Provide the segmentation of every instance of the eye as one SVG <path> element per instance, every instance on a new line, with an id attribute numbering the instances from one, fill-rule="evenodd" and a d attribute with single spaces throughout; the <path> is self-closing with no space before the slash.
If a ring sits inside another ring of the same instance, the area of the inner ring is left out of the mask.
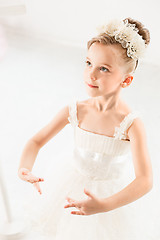
<path id="1" fill-rule="evenodd" d="M 99 69 L 103 69 L 104 72 L 107 72 L 110 70 L 106 69 L 108 68 L 102 67 Z M 90 63 L 91 65 L 90 61 L 85 61 L 87 64 L 88 67 Z M 106 70 L 107 71 L 105 71 L 105 70 Z"/>
<path id="2" fill-rule="evenodd" d="M 107 68 L 103 67 L 100 68 L 108 71 L 103 71 L 105 72 L 109 71 Z"/>
<path id="3" fill-rule="evenodd" d="M 85 61 L 87 64 L 87 66 L 89 62 L 90 63 L 89 61 Z"/>

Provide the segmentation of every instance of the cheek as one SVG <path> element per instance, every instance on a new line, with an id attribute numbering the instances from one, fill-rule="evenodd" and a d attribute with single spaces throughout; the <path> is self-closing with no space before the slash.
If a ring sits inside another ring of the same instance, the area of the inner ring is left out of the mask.
<path id="1" fill-rule="evenodd" d="M 100 79 L 101 85 L 104 86 L 108 86 L 112 84 L 113 82 L 113 77 L 107 74 L 105 74 L 107 75 L 103 74 Z"/>
<path id="2" fill-rule="evenodd" d="M 105 80 L 107 81 L 102 81 L 100 85 L 101 85 L 101 89 L 103 90 L 104 88 L 104 90 L 108 90 L 113 87 L 113 84 L 109 81 Z"/>
<path id="3" fill-rule="evenodd" d="M 116 79 L 116 76 L 108 76 L 105 78 L 101 78 L 100 83 L 100 88 L 103 92 L 103 90 L 106 91 L 106 90 L 109 91 L 115 90 L 115 87 L 116 89 L 119 85 L 119 78 Z"/>
<path id="4" fill-rule="evenodd" d="M 88 76 L 88 71 L 85 69 L 83 73 L 83 77 L 85 80 Z"/>

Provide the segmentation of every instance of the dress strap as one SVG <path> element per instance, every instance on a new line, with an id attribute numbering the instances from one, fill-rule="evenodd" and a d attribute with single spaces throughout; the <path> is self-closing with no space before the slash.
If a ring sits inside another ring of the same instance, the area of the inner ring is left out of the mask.
<path id="1" fill-rule="evenodd" d="M 77 101 L 76 100 L 72 101 L 69 105 L 69 115 L 68 119 L 72 126 L 75 127 L 73 126 L 78 126 L 79 122 L 78 124 L 77 113 Z"/>
<path id="2" fill-rule="evenodd" d="M 136 111 L 133 111 L 131 112 L 127 115 L 125 117 L 120 124 L 120 127 L 115 127 L 115 130 L 114 137 L 120 139 L 125 139 L 127 138 L 127 134 L 126 132 L 129 127 L 130 127 L 133 122 L 135 118 L 140 117 L 141 117 L 141 116 L 140 112 Z"/>

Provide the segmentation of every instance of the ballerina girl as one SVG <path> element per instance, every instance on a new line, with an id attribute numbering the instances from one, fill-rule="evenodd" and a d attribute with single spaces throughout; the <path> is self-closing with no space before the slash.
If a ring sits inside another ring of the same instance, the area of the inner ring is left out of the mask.
<path id="1" fill-rule="evenodd" d="M 84 74 L 84 82 L 87 93 L 91 97 L 82 101 L 74 101 L 61 109 L 51 122 L 43 128 L 28 141 L 24 149 L 22 154 L 18 172 L 19 177 L 23 180 L 32 183 L 40 193 L 42 193 L 39 183 L 45 179 L 37 177 L 32 174 L 32 168 L 39 150 L 54 136 L 68 124 L 70 123 L 74 130 L 75 145 L 73 155 L 69 157 L 70 164 L 67 165 L 66 170 L 59 179 L 53 179 L 48 189 L 53 191 L 47 199 L 41 201 L 36 199 L 35 204 L 32 201 L 26 211 L 28 213 L 30 221 L 40 228 L 38 229 L 46 234 L 53 236 L 56 240 L 63 239 L 74 239 L 111 240 L 120 239 L 127 240 L 132 239 L 137 240 L 142 239 L 149 240 L 151 235 L 157 240 L 156 235 L 157 228 L 153 230 L 152 225 L 156 218 L 153 208 L 150 213 L 145 200 L 141 201 L 142 197 L 151 191 L 153 184 L 153 176 L 152 167 L 147 144 L 146 131 L 142 120 L 137 112 L 132 110 L 120 97 L 121 90 L 132 85 L 134 73 L 138 65 L 138 61 L 143 55 L 150 40 L 150 36 L 149 32 L 139 21 L 128 18 L 122 21 L 118 20 L 110 22 L 98 28 L 99 34 L 88 41 L 87 45 L 88 49 Z M 130 179 L 129 162 L 133 164 L 135 176 Z M 151 206 L 155 203 L 151 196 Z M 57 184 L 57 188 L 52 186 L 55 181 Z M 65 212 L 72 207 L 71 212 Z M 29 210 L 32 204 L 34 209 Z M 131 152 L 132 158 L 127 154 Z M 67 199 L 68 203 L 64 204 Z M 85 218 L 80 216 L 88 216 Z"/>

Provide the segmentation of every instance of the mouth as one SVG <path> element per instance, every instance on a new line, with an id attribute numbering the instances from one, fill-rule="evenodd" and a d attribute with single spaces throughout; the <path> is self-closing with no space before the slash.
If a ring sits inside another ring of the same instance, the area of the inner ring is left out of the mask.
<path id="1" fill-rule="evenodd" d="M 88 86 L 92 88 L 98 88 L 98 86 L 91 85 L 87 83 Z"/>

